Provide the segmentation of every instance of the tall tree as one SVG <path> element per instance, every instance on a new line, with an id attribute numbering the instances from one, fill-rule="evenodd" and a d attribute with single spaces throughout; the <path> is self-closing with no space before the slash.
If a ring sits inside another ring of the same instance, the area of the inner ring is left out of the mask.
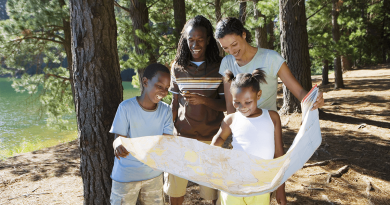
<path id="1" fill-rule="evenodd" d="M 256 42 L 258 47 L 264 48 L 268 48 L 268 44 L 266 22 L 266 16 L 263 14 L 261 12 L 258 7 L 258 4 L 259 0 L 253 0 L 254 8 L 254 19 L 258 22 L 258 26 L 255 29 L 255 36 Z"/>
<path id="2" fill-rule="evenodd" d="M 185 4 L 185 0 L 173 0 L 174 15 L 175 23 L 175 27 L 176 32 L 175 34 L 176 38 L 176 42 L 177 44 L 179 40 L 181 35 L 181 32 L 186 22 L 186 15 Z"/>
<path id="3" fill-rule="evenodd" d="M 72 30 L 71 34 L 72 38 L 73 69 L 76 109 L 78 129 L 78 134 L 80 139 L 81 161 L 81 175 L 83 180 L 84 194 L 84 204 L 110 204 L 111 182 L 110 174 L 112 170 L 114 158 L 112 144 L 115 135 L 109 133 L 117 108 L 123 97 L 120 75 L 120 68 L 117 47 L 117 29 L 114 11 L 114 0 L 98 0 L 94 1 L 82 0 L 70 0 L 71 26 Z"/>
<path id="4" fill-rule="evenodd" d="M 292 73 L 305 90 L 310 90 L 312 86 L 308 45 L 308 37 L 306 25 L 305 1 L 297 0 L 279 0 L 280 7 L 279 11 L 281 35 L 280 36 L 282 56 L 286 59 L 288 67 L 289 67 Z M 283 84 L 283 106 L 281 110 L 283 112 L 288 112 L 301 111 L 300 103 L 287 88 Z"/>
<path id="5" fill-rule="evenodd" d="M 242 1 L 241 3 L 240 1 L 239 8 L 239 19 L 242 23 L 244 26 L 245 24 L 247 12 L 247 3 L 246 1 Z"/>
<path id="6" fill-rule="evenodd" d="M 340 38 L 340 30 L 339 25 L 337 21 L 339 14 L 341 1 L 340 3 L 339 0 L 332 0 L 332 36 L 333 40 L 336 44 L 339 42 Z M 335 82 L 334 88 L 336 89 L 340 88 L 344 88 L 342 73 L 341 61 L 341 57 L 340 53 L 336 48 L 335 51 L 334 66 Z"/>
<path id="7" fill-rule="evenodd" d="M 40 101 L 43 106 L 41 110 L 45 111 L 49 117 L 47 122 L 63 127 L 66 121 L 61 117 L 74 112 L 73 94 L 71 72 L 72 72 L 71 65 L 72 54 L 71 53 L 69 13 L 67 2 L 64 0 L 7 0 L 7 11 L 10 18 L 0 22 L 0 58 L 7 67 L 0 72 L 5 73 L 11 73 L 15 76 L 22 75 L 21 80 L 14 80 L 13 86 L 17 91 L 33 93 L 38 92 L 38 87 L 42 86 L 40 97 Z M 63 63 L 66 58 L 68 63 Z"/>

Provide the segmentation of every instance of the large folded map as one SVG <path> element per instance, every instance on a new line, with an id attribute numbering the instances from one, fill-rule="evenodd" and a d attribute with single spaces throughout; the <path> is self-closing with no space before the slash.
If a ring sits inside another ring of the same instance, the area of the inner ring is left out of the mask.
<path id="1" fill-rule="evenodd" d="M 303 120 L 302 125 L 287 153 L 279 158 L 268 160 L 253 156 L 241 151 L 232 150 L 211 146 L 193 139 L 168 135 L 150 136 L 135 138 L 128 138 L 118 137 L 114 142 L 115 147 L 121 144 L 136 158 L 150 167 L 170 173 L 197 183 L 206 186 L 222 190 L 234 196 L 252 196 L 274 191 L 292 175 L 302 167 L 320 145 L 322 141 L 318 114 L 318 110 L 310 111 L 310 110 L 318 95 L 318 88 L 314 87 L 304 99 L 301 104 L 303 113 Z"/>

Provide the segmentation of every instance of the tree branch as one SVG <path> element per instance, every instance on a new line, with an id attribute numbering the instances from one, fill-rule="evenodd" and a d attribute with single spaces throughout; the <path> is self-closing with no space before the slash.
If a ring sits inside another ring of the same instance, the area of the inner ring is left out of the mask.
<path id="1" fill-rule="evenodd" d="M 158 2 L 160 1 L 158 0 L 156 1 L 151 4 L 151 5 L 146 8 L 147 9 L 149 9 L 150 8 Z"/>
<path id="2" fill-rule="evenodd" d="M 67 78 L 53 74 L 45 74 L 46 78 L 49 76 L 56 77 L 54 78 L 59 78 L 64 80 L 68 80 L 69 82 L 70 78 Z"/>
<path id="3" fill-rule="evenodd" d="M 61 44 L 63 44 L 63 42 L 54 40 L 53 39 L 41 38 L 42 37 L 28 36 L 30 37 L 25 37 L 18 39 L 13 40 L 10 42 L 15 42 L 20 41 L 18 42 L 28 39 L 34 39 L 46 41 L 49 41 Z"/>
<path id="4" fill-rule="evenodd" d="M 327 6 L 329 2 L 324 2 L 326 3 L 322 6 L 324 7 L 322 7 L 318 10 L 308 17 L 306 18 L 306 22 L 308 20 L 323 9 Z"/>
<path id="5" fill-rule="evenodd" d="M 130 13 L 130 9 L 123 7 L 120 5 L 115 1 L 114 0 L 114 4 L 115 6 L 120 8 Z"/>

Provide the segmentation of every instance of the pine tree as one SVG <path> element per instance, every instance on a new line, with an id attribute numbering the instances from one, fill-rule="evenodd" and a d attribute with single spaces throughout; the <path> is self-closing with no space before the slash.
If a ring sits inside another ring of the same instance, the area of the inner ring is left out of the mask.
<path id="1" fill-rule="evenodd" d="M 111 182 L 110 174 L 112 170 L 114 158 L 112 144 L 114 138 L 113 134 L 109 134 L 110 129 L 118 106 L 122 100 L 123 96 L 117 47 L 117 30 L 114 9 L 114 0 L 98 0 L 94 1 L 82 0 L 70 0 L 70 5 L 72 36 L 72 46 L 74 77 L 75 96 L 78 130 L 80 141 L 81 163 L 81 175 L 83 180 L 84 194 L 84 204 L 110 204 Z"/>
<path id="2" fill-rule="evenodd" d="M 10 73 L 14 76 L 21 75 L 21 80 L 14 80 L 13 87 L 18 91 L 22 92 L 26 91 L 32 94 L 37 92 L 40 85 L 44 88 L 40 94 L 40 100 L 49 117 L 48 122 L 63 127 L 67 123 L 61 116 L 73 113 L 74 107 L 72 89 L 71 67 L 70 36 L 69 13 L 68 7 L 65 0 L 8 0 L 7 5 L 7 12 L 10 18 L 0 22 L 0 58 L 5 66 L 0 72 L 4 74 Z M 30 74 L 25 73 L 30 67 Z M 36 68 L 31 73 L 32 67 Z M 62 62 L 67 59 L 66 63 Z"/>

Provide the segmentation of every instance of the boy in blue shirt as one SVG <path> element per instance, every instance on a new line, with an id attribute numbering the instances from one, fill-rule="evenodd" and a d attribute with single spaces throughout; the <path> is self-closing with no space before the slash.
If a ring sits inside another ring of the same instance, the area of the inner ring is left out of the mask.
<path id="1" fill-rule="evenodd" d="M 133 138 L 147 136 L 167 134 L 172 135 L 173 129 L 172 111 L 168 104 L 160 100 L 167 95 L 170 84 L 170 72 L 168 68 L 160 64 L 151 64 L 146 68 L 142 79 L 143 91 L 140 96 L 131 98 L 122 102 L 119 106 L 112 126 L 110 132 L 117 136 Z M 112 180 L 112 190 L 110 198 L 111 204 L 119 205 L 122 204 L 136 204 L 138 198 L 142 204 L 149 205 L 164 204 L 163 191 L 163 179 L 162 172 L 151 168 L 136 159 L 121 145 L 113 149 L 116 156 L 111 176 Z"/>

